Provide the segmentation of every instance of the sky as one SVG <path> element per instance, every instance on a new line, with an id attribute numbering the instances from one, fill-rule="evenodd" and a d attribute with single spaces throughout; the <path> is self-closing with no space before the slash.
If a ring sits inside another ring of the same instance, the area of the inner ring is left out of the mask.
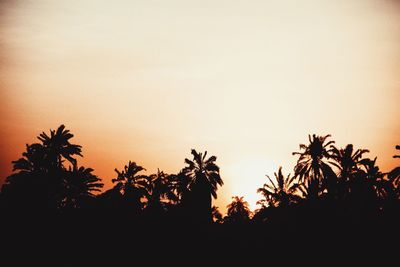
<path id="1" fill-rule="evenodd" d="M 255 190 L 266 182 L 265 174 L 271 176 L 282 165 L 285 174 L 292 173 L 297 158 L 291 154 L 302 143 L 308 143 L 308 134 L 331 135 L 339 147 L 351 143 L 357 148 L 368 148 L 370 157 L 378 156 L 378 163 L 384 172 L 399 164 L 392 157 L 396 152 L 394 148 L 400 141 L 399 102 L 400 94 L 400 9 L 395 0 L 307 0 L 299 2 L 294 0 L 200 1 L 175 0 L 165 1 L 63 1 L 5 1 L 0 3 L 0 184 L 11 171 L 11 161 L 19 158 L 27 143 L 33 143 L 38 134 L 63 124 L 75 135 L 73 141 L 83 146 L 84 158 L 79 161 L 82 165 L 94 168 L 109 189 L 115 176 L 114 168 L 120 169 L 131 160 L 143 166 L 152 174 L 159 168 L 169 173 L 175 173 L 185 166 L 184 158 L 189 157 L 192 148 L 215 155 L 225 184 L 218 192 L 216 203 L 223 211 L 234 195 L 244 196 L 254 210 L 260 197 Z"/>

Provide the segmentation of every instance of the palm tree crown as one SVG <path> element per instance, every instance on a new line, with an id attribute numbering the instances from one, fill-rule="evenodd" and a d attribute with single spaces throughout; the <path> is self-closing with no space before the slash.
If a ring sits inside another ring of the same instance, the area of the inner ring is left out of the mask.
<path id="1" fill-rule="evenodd" d="M 209 187 L 209 191 L 214 198 L 218 198 L 216 193 L 218 185 L 221 186 L 224 184 L 220 176 L 219 167 L 215 164 L 216 158 L 214 155 L 206 159 L 207 151 L 203 154 L 196 151 L 196 150 L 192 149 L 193 160 L 185 159 L 185 163 L 189 165 L 183 169 L 183 173 L 185 173 L 190 179 L 188 186 L 190 190 L 197 184 L 205 183 Z"/>
<path id="2" fill-rule="evenodd" d="M 249 206 L 248 202 L 244 200 L 244 197 L 234 196 L 232 201 L 227 207 L 227 215 L 224 220 L 224 221 L 229 222 L 244 222 L 250 219 L 251 212 Z"/>
<path id="3" fill-rule="evenodd" d="M 146 169 L 138 165 L 134 162 L 129 161 L 128 165 L 124 165 L 124 170 L 120 171 L 118 169 L 114 169 L 118 176 L 114 179 L 112 179 L 112 182 L 117 184 L 113 187 L 123 194 L 127 199 L 131 199 L 138 203 L 135 204 L 139 204 L 140 200 L 143 196 L 147 196 L 148 184 L 148 179 L 146 175 L 138 174 Z"/>
<path id="4" fill-rule="evenodd" d="M 258 189 L 257 192 L 262 194 L 266 199 L 258 202 L 258 203 L 264 205 L 264 201 L 270 206 L 276 206 L 287 205 L 296 199 L 295 193 L 299 186 L 299 184 L 295 183 L 295 176 L 290 177 L 290 173 L 286 178 L 282 172 L 282 167 L 279 167 L 278 173 L 274 172 L 276 182 L 274 181 L 267 175 L 266 176 L 269 182 L 264 184 L 263 187 Z"/>
<path id="5" fill-rule="evenodd" d="M 37 137 L 42 143 L 43 147 L 46 149 L 47 153 L 48 159 L 52 165 L 55 165 L 55 167 L 61 167 L 63 161 L 62 159 L 64 158 L 72 164 L 76 164 L 76 159 L 72 157 L 75 155 L 82 156 L 81 151 L 81 145 L 72 144 L 68 141 L 74 136 L 69 130 L 65 130 L 65 125 L 60 125 L 57 130 L 50 130 L 50 136 L 43 132 Z"/>
<path id="6" fill-rule="evenodd" d="M 71 169 L 71 166 L 66 174 L 65 185 L 65 193 L 64 206 L 71 207 L 79 207 L 83 202 L 92 197 L 94 197 L 94 192 L 100 192 L 103 185 L 100 178 L 93 174 L 93 168 L 77 167 L 75 164 Z"/>
<path id="7" fill-rule="evenodd" d="M 174 191 L 175 187 L 173 182 L 174 176 L 166 174 L 158 169 L 156 174 L 153 174 L 147 177 L 148 183 L 147 190 L 148 206 L 161 206 L 166 203 L 177 203 L 178 198 Z"/>
<path id="8" fill-rule="evenodd" d="M 309 145 L 300 144 L 300 152 L 293 152 L 292 155 L 299 155 L 299 158 L 295 167 L 295 176 L 300 178 L 301 181 L 308 180 L 316 179 L 320 181 L 320 182 L 325 178 L 326 174 L 332 172 L 329 159 L 331 159 L 332 153 L 332 144 L 334 144 L 334 141 L 326 141 L 331 135 L 322 136 L 318 136 L 313 133 L 312 138 L 309 134 Z"/>

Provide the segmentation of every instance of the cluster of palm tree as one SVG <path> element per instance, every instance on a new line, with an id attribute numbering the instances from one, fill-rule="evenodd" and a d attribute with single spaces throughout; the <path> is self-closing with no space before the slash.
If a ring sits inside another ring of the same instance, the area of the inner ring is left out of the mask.
<path id="1" fill-rule="evenodd" d="M 198 153 L 194 148 L 191 152 L 194 159 L 185 159 L 186 166 L 177 174 L 168 174 L 158 169 L 157 173 L 148 175 L 144 174 L 145 168 L 132 161 L 125 165 L 122 171 L 115 169 L 117 176 L 113 181 L 114 187 L 101 195 L 97 198 L 105 198 L 107 205 L 112 205 L 112 208 L 121 207 L 128 209 L 132 212 L 138 214 L 142 213 L 144 214 L 158 216 L 174 210 L 178 208 L 192 218 L 198 221 L 211 221 L 212 217 L 211 206 L 212 197 L 217 198 L 216 192 L 219 186 L 224 185 L 219 173 L 219 168 L 215 163 L 216 159 L 215 155 L 207 158 L 207 152 L 203 153 Z"/>
<path id="2" fill-rule="evenodd" d="M 76 156 L 82 156 L 81 146 L 69 142 L 73 135 L 62 125 L 56 130 L 50 130 L 50 135 L 43 133 L 38 136 L 40 143 L 27 145 L 23 157 L 13 162 L 13 174 L 8 177 L 2 188 L 0 197 L 2 206 L 21 209 L 44 208 L 60 211 L 73 208 L 77 209 L 88 207 L 110 207 L 114 209 L 123 209 L 133 214 L 161 214 L 178 207 L 196 219 L 207 221 L 211 221 L 211 197 L 217 198 L 216 191 L 223 183 L 219 173 L 219 167 L 215 164 L 216 156 L 207 157 L 207 153 L 198 153 L 195 149 L 191 151 L 193 159 L 185 159 L 186 166 L 177 174 L 167 174 L 159 170 L 154 174 L 147 175 L 143 173 L 145 168 L 130 160 L 121 171 L 115 168 L 116 178 L 112 179 L 114 187 L 101 194 L 96 194 L 103 186 L 101 179 L 92 173 L 93 169 L 78 166 Z"/>
<path id="3" fill-rule="evenodd" d="M 321 204 L 343 206 L 355 212 L 366 210 L 377 213 L 395 210 L 399 207 L 400 193 L 400 166 L 388 173 L 382 173 L 376 163 L 376 158 L 372 159 L 363 156 L 370 151 L 363 149 L 356 149 L 350 144 L 343 148 L 337 148 L 334 141 L 330 140 L 330 135 L 323 136 L 309 135 L 309 145 L 301 144 L 300 151 L 292 153 L 299 157 L 293 175 L 284 175 L 281 166 L 273 178 L 266 176 L 267 182 L 256 191 L 261 194 L 263 198 L 257 203 L 262 207 L 253 214 L 244 198 L 236 196 L 227 207 L 227 213 L 224 217 L 216 207 L 212 205 L 212 198 L 217 198 L 218 187 L 223 185 L 219 168 L 216 164 L 216 157 L 192 150 L 192 159 L 185 159 L 186 166 L 176 174 L 168 174 L 160 170 L 147 176 L 145 168 L 130 160 L 121 170 L 115 168 L 116 176 L 112 181 L 114 185 L 110 190 L 100 193 L 103 186 L 100 178 L 93 174 L 93 169 L 78 165 L 77 156 L 82 157 L 81 146 L 69 142 L 73 136 L 62 124 L 57 130 L 51 130 L 49 135 L 43 132 L 38 137 L 39 142 L 27 146 L 21 158 L 13 162 L 13 174 L 6 178 L 6 182 L 2 187 L 0 198 L 0 207 L 11 207 L 17 210 L 42 209 L 56 211 L 73 210 L 91 207 L 108 208 L 114 210 L 120 209 L 131 214 L 162 215 L 178 211 L 197 221 L 224 223 L 250 222 L 252 218 L 266 220 L 273 209 L 282 209 L 295 206 L 313 206 Z M 395 147 L 400 151 L 400 145 Z"/>
<path id="4" fill-rule="evenodd" d="M 282 208 L 299 205 L 312 205 L 324 203 L 326 207 L 345 207 L 355 213 L 368 211 L 375 214 L 386 212 L 390 212 L 393 207 L 398 207 L 400 189 L 399 185 L 400 175 L 400 166 L 388 173 L 382 173 L 376 163 L 376 159 L 365 158 L 364 154 L 370 152 L 365 149 L 354 149 L 353 145 L 349 144 L 344 148 L 337 148 L 334 141 L 329 140 L 330 135 L 323 136 L 311 135 L 309 139 L 309 145 L 301 144 L 299 152 L 292 153 L 299 156 L 293 175 L 284 176 L 280 167 L 273 180 L 267 175 L 267 182 L 258 191 L 264 198 L 257 203 L 261 205 L 260 214 L 268 214 L 266 210 L 276 208 Z M 266 215 L 258 217 L 265 219 Z M 395 147 L 400 150 L 400 145 Z"/>
<path id="5" fill-rule="evenodd" d="M 29 145 L 26 145 L 26 149 L 21 158 L 13 162 L 13 169 L 14 173 L 7 178 L 5 183 L 2 188 L 1 195 L 2 203 L 20 208 L 51 209 L 78 208 L 85 204 L 99 192 L 103 186 L 101 179 L 92 173 L 93 169 L 78 166 L 75 156 L 82 156 L 81 151 L 81 146 L 75 144 L 71 144 L 70 139 L 74 136 L 62 125 L 56 130 L 51 130 L 49 135 L 43 132 L 38 137 L 40 142 Z"/>

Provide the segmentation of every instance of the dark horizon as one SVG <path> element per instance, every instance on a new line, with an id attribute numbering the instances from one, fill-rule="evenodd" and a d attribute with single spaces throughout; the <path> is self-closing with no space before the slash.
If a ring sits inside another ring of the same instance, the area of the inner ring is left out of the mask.
<path id="1" fill-rule="evenodd" d="M 308 143 L 303 144 L 292 154 L 298 157 L 293 176 L 283 173 L 281 167 L 256 190 L 263 196 L 259 201 L 261 208 L 252 212 L 244 197 L 234 196 L 227 208 L 227 214 L 223 215 L 210 200 L 217 198 L 218 191 L 224 184 L 216 156 L 192 149 L 191 156 L 185 159 L 185 165 L 178 174 L 168 174 L 159 169 L 155 174 L 145 175 L 143 167 L 131 160 L 122 168 L 115 168 L 114 187 L 102 193 L 103 182 L 89 166 L 81 166 L 82 146 L 74 142 L 74 136 L 63 124 L 48 133 L 42 132 L 37 138 L 37 142 L 26 146 L 26 150 L 20 159 L 13 161 L 14 172 L 0 190 L 0 212 L 3 218 L 0 224 L 6 246 L 6 256 L 0 259 L 17 265 L 31 263 L 44 265 L 77 266 L 87 266 L 89 262 L 98 266 L 111 266 L 115 264 L 134 264 L 150 257 L 156 257 L 153 262 L 173 262 L 179 259 L 181 265 L 202 254 L 201 261 L 218 263 L 256 261 L 255 255 L 269 250 L 270 256 L 281 257 L 287 252 L 280 248 L 293 239 L 299 239 L 304 247 L 296 248 L 290 252 L 297 256 L 305 256 L 310 248 L 314 253 L 308 262 L 317 262 L 326 257 L 335 257 L 334 261 L 340 264 L 345 258 L 359 262 L 367 259 L 360 258 L 365 252 L 374 253 L 373 259 L 391 259 L 392 248 L 388 245 L 399 240 L 400 236 L 396 228 L 400 221 L 400 165 L 388 173 L 381 173 L 375 159 L 365 157 L 369 150 L 355 148 L 350 144 L 338 149 L 330 136 L 309 135 Z M 114 244 L 119 244 L 121 250 L 136 256 L 118 258 L 97 253 L 114 249 Z M 222 256 L 206 254 L 210 248 L 221 251 Z M 239 254 L 232 258 L 224 259 L 233 248 Z M 122 227 L 128 227 L 122 233 L 114 232 L 113 227 Z M 396 145 L 397 154 L 392 157 L 400 158 L 400 145 Z M 17 258 L 27 253 L 29 258 Z M 34 242 L 40 242 L 36 248 Z"/>

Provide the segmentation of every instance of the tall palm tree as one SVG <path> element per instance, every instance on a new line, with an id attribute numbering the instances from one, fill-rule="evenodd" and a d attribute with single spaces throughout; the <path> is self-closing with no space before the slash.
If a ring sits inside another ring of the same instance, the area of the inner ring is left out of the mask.
<path id="1" fill-rule="evenodd" d="M 216 193 L 218 186 L 223 186 L 223 182 L 220 176 L 219 167 L 215 164 L 216 158 L 214 155 L 206 159 L 207 151 L 203 154 L 196 151 L 197 150 L 192 149 L 191 153 L 193 156 L 193 160 L 185 159 L 185 163 L 188 165 L 182 171 L 189 179 L 188 187 L 191 192 L 192 198 L 192 205 L 200 220 L 204 220 L 211 221 L 211 197 L 218 198 Z"/>
<path id="2" fill-rule="evenodd" d="M 322 136 L 318 136 L 314 134 L 311 137 L 309 134 L 309 145 L 300 144 L 300 152 L 293 152 L 292 155 L 299 155 L 299 158 L 295 167 L 295 176 L 300 178 L 300 182 L 307 180 L 318 180 L 321 184 L 323 180 L 333 173 L 331 166 L 332 164 L 331 160 L 333 151 L 332 144 L 334 144 L 334 141 L 328 141 L 328 139 L 331 135 Z"/>
<path id="3" fill-rule="evenodd" d="M 274 172 L 276 183 L 267 175 L 266 176 L 269 182 L 264 184 L 262 188 L 257 188 L 257 193 L 261 193 L 265 197 L 265 201 L 261 201 L 258 203 L 262 204 L 265 202 L 270 206 L 286 206 L 293 202 L 295 202 L 299 197 L 295 195 L 296 192 L 299 186 L 299 184 L 295 182 L 296 177 L 294 176 L 291 177 L 290 174 L 286 177 L 282 174 L 282 167 L 279 167 L 278 173 Z"/>
<path id="4" fill-rule="evenodd" d="M 138 210 L 142 209 L 142 198 L 147 196 L 148 190 L 148 180 L 147 176 L 139 173 L 145 170 L 143 167 L 138 165 L 134 162 L 129 161 L 129 163 L 124 166 L 124 170 L 120 171 L 118 169 L 114 169 L 118 176 L 114 179 L 112 179 L 112 182 L 115 183 L 114 189 L 118 190 L 124 197 L 124 198 L 130 205 Z"/>
<path id="5" fill-rule="evenodd" d="M 247 221 L 250 219 L 251 213 L 248 202 L 244 200 L 244 197 L 234 196 L 232 201 L 227 207 L 227 216 L 224 218 L 224 222 L 231 223 L 242 223 Z"/>
<path id="6" fill-rule="evenodd" d="M 78 168 L 75 164 L 73 167 L 69 167 L 69 169 L 66 173 L 64 188 L 65 195 L 62 203 L 64 207 L 73 208 L 77 208 L 81 207 L 90 199 L 94 197 L 94 192 L 100 192 L 103 185 L 100 178 L 93 174 L 93 169 L 89 168 L 81 167 Z"/>

